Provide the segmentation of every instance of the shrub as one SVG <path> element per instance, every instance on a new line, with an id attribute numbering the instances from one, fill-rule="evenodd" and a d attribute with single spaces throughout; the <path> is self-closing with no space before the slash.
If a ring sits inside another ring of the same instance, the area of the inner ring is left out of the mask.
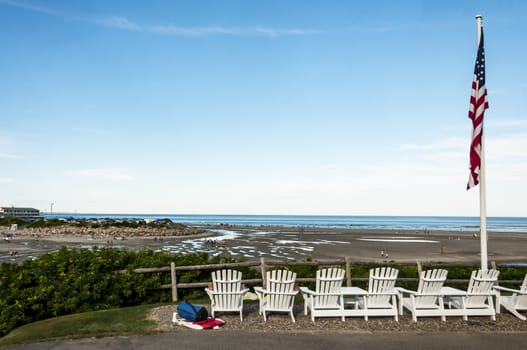
<path id="1" fill-rule="evenodd" d="M 158 290 L 160 284 L 170 284 L 170 273 L 154 273 L 144 274 L 132 273 L 132 269 L 139 267 L 157 267 L 170 265 L 172 261 L 179 265 L 192 265 L 234 261 L 231 259 L 216 257 L 209 259 L 207 254 L 170 255 L 165 252 L 154 252 L 150 250 L 135 252 L 106 248 L 92 250 L 62 247 L 58 252 L 43 255 L 34 260 L 27 260 L 20 264 L 5 263 L 0 265 L 0 335 L 4 335 L 12 329 L 23 324 L 51 317 L 81 312 L 119 307 L 170 301 L 171 295 L 170 290 Z M 189 271 L 178 273 L 178 281 L 183 282 L 210 281 L 210 271 Z M 181 291 L 182 297 L 203 295 L 202 289 Z"/>

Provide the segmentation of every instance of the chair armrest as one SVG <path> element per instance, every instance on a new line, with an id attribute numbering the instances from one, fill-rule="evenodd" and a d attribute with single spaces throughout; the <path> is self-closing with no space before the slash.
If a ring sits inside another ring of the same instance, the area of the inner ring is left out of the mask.
<path id="1" fill-rule="evenodd" d="M 391 296 L 396 295 L 394 296 L 400 295 L 400 293 L 395 291 L 391 292 L 377 293 L 370 293 L 362 296 L 368 297 L 383 296 Z M 327 295 L 332 295 L 330 294 L 324 294 Z"/>
<path id="2" fill-rule="evenodd" d="M 465 295 L 462 296 L 494 296 L 499 292 L 495 291 L 490 291 L 487 293 L 468 293 Z"/>
<path id="3" fill-rule="evenodd" d="M 316 293 L 308 288 L 306 287 L 299 287 L 299 291 L 303 294 L 316 295 Z"/>
<path id="4" fill-rule="evenodd" d="M 272 294 L 293 295 L 297 295 L 299 291 L 294 291 L 286 293 L 282 292 L 272 292 L 262 288 L 263 287 L 254 287 L 254 290 L 257 295 L 268 295 Z"/>
<path id="5" fill-rule="evenodd" d="M 493 286 L 493 289 L 500 291 L 505 291 L 520 294 L 526 294 L 524 293 L 523 293 L 519 290 L 508 288 L 500 286 Z"/>
<path id="6" fill-rule="evenodd" d="M 247 288 L 243 289 L 239 291 L 225 292 L 219 292 L 212 289 L 206 288 L 205 287 L 205 291 L 209 296 L 216 295 L 231 295 L 244 294 L 246 293 L 251 289 Z"/>
<path id="7" fill-rule="evenodd" d="M 262 287 L 256 286 L 258 287 L 253 287 L 254 290 L 260 292 L 260 293 L 267 292 L 265 291 L 267 290 Z"/>
<path id="8" fill-rule="evenodd" d="M 401 293 L 414 294 L 414 295 L 418 293 L 415 291 L 410 290 L 400 287 L 396 287 L 393 289 L 399 293 Z"/>
<path id="9" fill-rule="evenodd" d="M 441 295 L 449 297 L 459 297 L 468 296 L 468 293 L 464 290 L 459 289 L 451 287 L 442 287 L 440 291 Z"/>

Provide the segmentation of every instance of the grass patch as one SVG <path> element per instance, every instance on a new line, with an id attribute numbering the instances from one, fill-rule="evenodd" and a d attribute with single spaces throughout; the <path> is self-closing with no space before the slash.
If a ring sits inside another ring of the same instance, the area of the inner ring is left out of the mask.
<path id="1" fill-rule="evenodd" d="M 155 322 L 147 319 L 150 310 L 156 306 L 150 305 L 139 305 L 141 306 L 114 309 L 83 313 L 64 316 L 40 321 L 19 327 L 0 339 L 0 346 L 39 342 L 63 339 L 74 339 L 96 337 L 100 337 L 153 334 L 157 332 Z"/>

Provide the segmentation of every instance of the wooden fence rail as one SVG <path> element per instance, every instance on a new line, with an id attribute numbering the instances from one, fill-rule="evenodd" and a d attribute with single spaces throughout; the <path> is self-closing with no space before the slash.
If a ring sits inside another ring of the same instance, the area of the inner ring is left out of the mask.
<path id="1" fill-rule="evenodd" d="M 209 282 L 177 283 L 177 271 L 214 270 L 244 267 L 259 267 L 261 274 L 261 278 L 241 280 L 245 284 L 251 284 L 264 283 L 266 271 L 270 268 L 297 266 L 339 266 L 345 268 L 346 276 L 346 285 L 351 287 L 352 281 L 361 282 L 369 281 L 368 277 L 351 277 L 351 266 L 372 266 L 370 265 L 408 266 L 412 264 L 405 262 L 390 262 L 381 263 L 375 262 L 353 261 L 349 257 L 336 259 L 325 259 L 309 261 L 289 261 L 268 259 L 262 258 L 258 261 L 252 261 L 233 263 L 209 264 L 203 265 L 181 266 L 177 266 L 172 262 L 170 266 L 166 266 L 153 268 L 139 268 L 131 270 L 134 273 L 146 273 L 171 272 L 171 283 L 160 285 L 158 289 L 171 289 L 173 302 L 178 301 L 178 289 L 195 288 L 203 288 L 208 286 Z M 438 268 L 459 267 L 470 267 L 477 268 L 476 263 L 450 263 L 424 262 L 416 261 L 415 263 L 419 272 L 425 269 Z M 297 282 L 304 283 L 316 282 L 316 278 L 296 278 Z M 468 279 L 448 279 L 448 283 L 457 284 L 467 283 Z M 417 282 L 419 278 L 397 278 L 401 282 Z M 507 266 L 507 262 L 498 264 L 495 261 L 491 262 L 492 269 L 501 266 Z M 521 280 L 500 280 L 499 283 L 521 283 Z M 121 270 L 117 272 L 123 273 L 128 270 Z"/>

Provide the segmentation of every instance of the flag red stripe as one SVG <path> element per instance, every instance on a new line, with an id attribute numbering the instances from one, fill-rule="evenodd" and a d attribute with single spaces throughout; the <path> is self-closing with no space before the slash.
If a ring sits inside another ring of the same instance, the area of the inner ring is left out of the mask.
<path id="1" fill-rule="evenodd" d="M 474 71 L 474 75 L 470 100 L 469 117 L 472 121 L 473 128 L 472 135 L 472 139 L 470 149 L 470 174 L 467 189 L 471 188 L 478 185 L 480 181 L 481 159 L 482 143 L 484 110 L 488 108 L 487 93 L 485 85 L 485 61 L 483 43 L 483 31 L 481 30 L 480 42 Z"/>

